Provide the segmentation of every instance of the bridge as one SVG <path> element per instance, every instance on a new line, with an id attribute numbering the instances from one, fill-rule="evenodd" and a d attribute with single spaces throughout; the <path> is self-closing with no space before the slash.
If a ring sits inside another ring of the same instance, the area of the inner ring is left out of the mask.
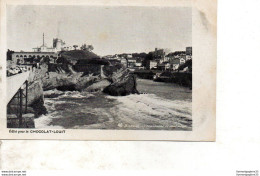
<path id="1" fill-rule="evenodd" d="M 15 124 L 17 120 L 19 125 L 14 125 L 21 127 L 23 122 L 22 121 L 22 114 L 27 112 L 28 92 L 28 81 L 30 72 L 28 71 L 26 72 L 21 73 L 8 77 L 7 78 L 7 89 L 6 94 L 7 100 L 6 98 L 7 109 L 7 113 L 10 114 L 14 114 L 17 116 L 9 116 L 7 120 L 11 123 L 9 124 Z"/>

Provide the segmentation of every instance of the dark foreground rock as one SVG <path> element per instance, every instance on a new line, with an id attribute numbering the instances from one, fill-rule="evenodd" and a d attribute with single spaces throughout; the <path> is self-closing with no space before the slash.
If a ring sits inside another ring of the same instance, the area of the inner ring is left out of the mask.
<path id="1" fill-rule="evenodd" d="M 27 110 L 28 111 L 32 113 L 32 109 L 35 116 L 35 118 L 37 118 L 41 115 L 43 114 L 47 114 L 47 110 L 45 106 L 44 105 L 44 101 L 43 88 L 42 88 L 43 86 L 41 82 L 42 81 L 36 81 L 30 84 L 29 83 L 28 94 L 28 106 L 29 106 Z"/>
<path id="2" fill-rule="evenodd" d="M 103 90 L 103 92 L 113 96 L 125 96 L 131 94 L 139 94 L 138 89 L 137 91 L 136 77 L 135 75 L 128 73 L 130 72 L 126 70 L 122 70 L 120 74 L 120 72 L 116 74 L 112 77 L 112 83 Z"/>
<path id="3" fill-rule="evenodd" d="M 36 100 L 30 105 L 33 109 L 34 111 L 35 118 L 38 118 L 39 116 L 44 114 L 45 115 L 47 114 L 47 110 L 45 106 L 44 105 L 44 99 L 42 98 L 40 98 Z"/>

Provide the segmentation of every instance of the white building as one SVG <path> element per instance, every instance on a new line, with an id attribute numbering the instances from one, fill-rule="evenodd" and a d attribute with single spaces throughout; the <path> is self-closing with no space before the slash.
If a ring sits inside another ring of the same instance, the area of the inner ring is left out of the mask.
<path id="1" fill-rule="evenodd" d="M 156 68 L 157 68 L 157 61 L 151 60 L 148 62 L 148 67 L 149 69 Z"/>
<path id="2" fill-rule="evenodd" d="M 61 40 L 59 39 L 54 39 L 53 42 L 53 47 L 47 47 L 44 40 L 44 33 L 43 36 L 43 42 L 41 46 L 39 47 L 33 48 L 33 51 L 25 52 L 27 51 L 14 52 L 12 55 L 12 60 L 14 63 L 18 63 L 19 62 L 21 64 L 25 63 L 25 58 L 43 58 L 41 57 L 57 58 L 58 56 L 58 51 L 61 51 L 61 47 L 66 44 Z"/>
<path id="3" fill-rule="evenodd" d="M 187 61 L 183 58 L 179 58 L 180 65 L 185 63 Z"/>

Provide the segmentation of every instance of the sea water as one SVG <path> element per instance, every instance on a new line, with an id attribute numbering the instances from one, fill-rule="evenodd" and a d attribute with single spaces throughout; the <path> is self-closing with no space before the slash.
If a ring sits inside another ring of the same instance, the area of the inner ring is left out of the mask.
<path id="1" fill-rule="evenodd" d="M 137 88 L 141 94 L 140 95 L 134 94 L 126 96 L 120 96 L 116 97 L 107 95 L 101 92 L 89 93 L 90 92 L 68 91 L 63 92 L 57 90 L 45 91 L 45 105 L 49 113 L 41 116 L 37 119 L 35 119 L 35 125 L 37 129 L 46 128 L 81 129 L 106 129 L 139 130 L 192 130 L 192 91 L 188 88 L 182 87 L 176 84 L 171 83 L 155 82 L 151 80 L 137 79 Z"/>

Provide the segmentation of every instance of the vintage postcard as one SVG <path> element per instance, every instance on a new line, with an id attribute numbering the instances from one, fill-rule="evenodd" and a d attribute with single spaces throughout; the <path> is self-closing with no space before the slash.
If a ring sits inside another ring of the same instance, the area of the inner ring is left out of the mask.
<path id="1" fill-rule="evenodd" d="M 166 1 L 162 4 L 158 1 L 103 1 L 95 2 L 79 1 L 78 5 L 70 1 L 53 2 L 49 1 L 10 1 L 1 1 L 1 98 L 0 139 L 55 139 L 78 140 L 166 140 L 189 141 L 215 141 L 215 136 L 216 46 L 216 1 L 197 0 L 199 1 L 186 0 Z"/>

